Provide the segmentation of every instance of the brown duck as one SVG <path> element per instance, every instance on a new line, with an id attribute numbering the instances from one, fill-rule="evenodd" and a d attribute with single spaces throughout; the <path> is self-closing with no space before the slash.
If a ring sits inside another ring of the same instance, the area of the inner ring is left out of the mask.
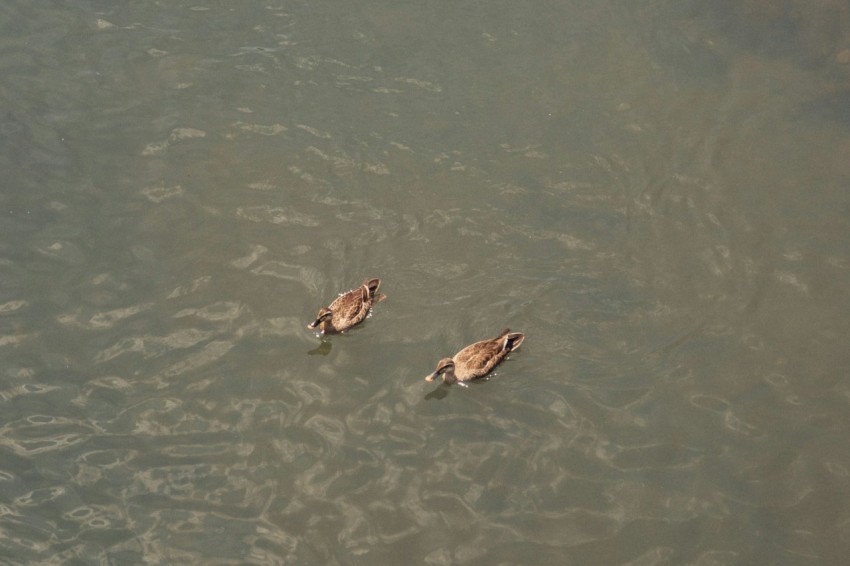
<path id="1" fill-rule="evenodd" d="M 510 352 L 519 348 L 525 337 L 523 333 L 513 332 L 506 328 L 497 337 L 474 343 L 462 349 L 452 358 L 445 358 L 439 361 L 434 372 L 425 377 L 426 381 L 432 382 L 442 374 L 445 384 L 451 384 L 458 382 L 464 382 L 483 377 L 495 368 Z"/>
<path id="2" fill-rule="evenodd" d="M 316 320 L 307 326 L 312 329 L 318 327 L 323 334 L 335 334 L 348 329 L 362 322 L 368 315 L 373 305 L 387 297 L 382 293 L 377 293 L 381 280 L 376 278 L 364 280 L 360 287 L 349 291 L 336 298 L 330 305 L 319 310 Z"/>

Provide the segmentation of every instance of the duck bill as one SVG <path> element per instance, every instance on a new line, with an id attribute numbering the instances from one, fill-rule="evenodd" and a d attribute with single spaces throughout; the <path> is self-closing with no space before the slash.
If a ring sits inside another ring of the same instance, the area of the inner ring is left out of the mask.
<path id="1" fill-rule="evenodd" d="M 432 382 L 436 380 L 439 376 L 440 375 L 439 373 L 435 371 L 424 378 L 426 382 Z"/>
<path id="2" fill-rule="evenodd" d="M 318 327 L 321 322 L 321 319 L 316 319 L 315 321 L 307 325 L 307 328 L 312 329 L 316 329 L 314 328 Z"/>

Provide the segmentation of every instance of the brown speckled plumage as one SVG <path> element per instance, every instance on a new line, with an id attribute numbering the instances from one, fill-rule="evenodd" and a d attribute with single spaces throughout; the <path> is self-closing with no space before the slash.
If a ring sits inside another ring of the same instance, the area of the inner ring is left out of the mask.
<path id="1" fill-rule="evenodd" d="M 365 279 L 361 286 L 340 295 L 329 305 L 319 310 L 316 320 L 307 326 L 312 329 L 318 327 L 323 334 L 332 334 L 344 331 L 362 322 L 368 315 L 373 305 L 387 297 L 382 293 L 376 293 L 381 283 L 379 278 Z"/>
<path id="2" fill-rule="evenodd" d="M 512 333 L 506 328 L 497 337 L 472 344 L 462 349 L 452 358 L 445 358 L 439 361 L 434 372 L 425 377 L 426 381 L 433 381 L 442 375 L 445 383 L 450 384 L 457 382 L 464 382 L 483 377 L 495 368 L 510 352 L 519 348 L 525 338 L 523 333 L 516 332 Z"/>

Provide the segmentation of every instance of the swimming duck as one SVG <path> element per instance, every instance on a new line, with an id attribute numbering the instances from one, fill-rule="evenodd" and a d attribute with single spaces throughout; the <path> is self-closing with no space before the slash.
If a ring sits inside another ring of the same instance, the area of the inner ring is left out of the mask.
<path id="1" fill-rule="evenodd" d="M 519 348 L 525 337 L 523 333 L 516 332 L 512 333 L 506 328 L 495 338 L 477 342 L 465 347 L 452 358 L 445 358 L 439 361 L 434 372 L 425 377 L 426 381 L 432 382 L 442 374 L 445 384 L 451 384 L 458 382 L 464 382 L 483 377 L 496 367 L 510 352 Z"/>
<path id="2" fill-rule="evenodd" d="M 360 323 L 366 318 L 374 304 L 386 298 L 383 293 L 377 293 L 381 281 L 377 278 L 364 280 L 360 287 L 349 291 L 336 298 L 330 305 L 319 310 L 316 320 L 307 326 L 311 329 L 319 327 L 323 334 L 335 334 L 348 329 Z"/>

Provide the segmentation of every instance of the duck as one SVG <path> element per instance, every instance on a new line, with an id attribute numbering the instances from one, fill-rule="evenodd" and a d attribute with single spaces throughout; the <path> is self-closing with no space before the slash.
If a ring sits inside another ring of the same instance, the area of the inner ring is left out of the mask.
<path id="1" fill-rule="evenodd" d="M 378 278 L 365 279 L 360 286 L 340 295 L 329 305 L 320 309 L 315 320 L 307 326 L 311 329 L 319 328 L 322 334 L 335 334 L 345 331 L 362 322 L 369 314 L 373 305 L 385 299 L 386 295 L 377 292 L 382 280 Z"/>
<path id="2" fill-rule="evenodd" d="M 450 385 L 457 382 L 465 382 L 484 377 L 489 373 L 511 352 L 519 348 L 525 337 L 522 332 L 512 332 L 506 327 L 497 337 L 477 342 L 465 347 L 451 358 L 443 358 L 437 364 L 435 371 L 425 377 L 425 381 L 432 382 L 442 375 L 444 383 Z"/>

